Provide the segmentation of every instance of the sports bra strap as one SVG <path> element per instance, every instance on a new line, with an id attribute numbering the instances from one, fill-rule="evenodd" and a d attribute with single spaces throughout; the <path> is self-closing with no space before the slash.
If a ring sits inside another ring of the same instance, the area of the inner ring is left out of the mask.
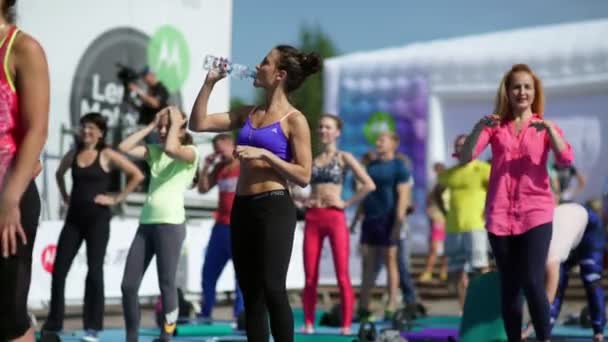
<path id="1" fill-rule="evenodd" d="M 0 42 L 0 80 L 8 82 L 9 85 L 14 92 L 15 90 L 14 83 L 11 76 L 8 72 L 8 58 L 12 47 L 14 42 L 17 35 L 20 31 L 18 27 L 14 25 L 11 25 L 6 35 Z"/>
<path id="2" fill-rule="evenodd" d="M 13 36 L 17 34 L 19 31 L 18 27 L 14 25 L 11 25 L 8 30 L 6 36 L 2 39 L 0 41 L 0 49 L 6 49 L 8 46 Z"/>
<path id="3" fill-rule="evenodd" d="M 281 121 L 286 118 L 290 115 L 294 113 L 298 112 L 298 110 L 294 110 L 290 112 L 289 112 L 282 117 L 279 121 Z"/>
<path id="4" fill-rule="evenodd" d="M 258 106 L 254 106 L 248 114 L 248 118 L 249 117 L 257 110 Z"/>

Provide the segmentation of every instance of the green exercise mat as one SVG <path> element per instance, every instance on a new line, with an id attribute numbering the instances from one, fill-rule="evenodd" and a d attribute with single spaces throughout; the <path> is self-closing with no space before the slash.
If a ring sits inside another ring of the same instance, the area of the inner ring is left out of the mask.
<path id="1" fill-rule="evenodd" d="M 413 325 L 431 328 L 443 328 L 441 327 L 450 328 L 458 328 L 461 322 L 461 317 L 457 316 L 429 316 L 425 317 L 419 318 L 413 321 Z"/>
<path id="2" fill-rule="evenodd" d="M 351 342 L 354 340 L 355 336 L 332 335 L 326 334 L 295 334 L 295 342 Z"/>
<path id="3" fill-rule="evenodd" d="M 177 336 L 221 336 L 232 335 L 235 333 L 234 329 L 231 324 L 181 324 L 177 326 L 175 334 Z"/>
<path id="4" fill-rule="evenodd" d="M 294 324 L 296 327 L 303 326 L 304 324 L 304 313 L 302 308 L 293 308 L 292 311 L 293 312 Z M 315 325 L 319 324 L 320 320 L 324 313 L 324 311 L 322 310 L 317 309 L 315 312 Z"/>
<path id="5" fill-rule="evenodd" d="M 459 329 L 461 342 L 496 341 L 507 341 L 507 337 L 504 328 L 501 312 L 499 276 L 497 272 L 490 272 L 471 279 L 467 291 L 463 314 Z"/>

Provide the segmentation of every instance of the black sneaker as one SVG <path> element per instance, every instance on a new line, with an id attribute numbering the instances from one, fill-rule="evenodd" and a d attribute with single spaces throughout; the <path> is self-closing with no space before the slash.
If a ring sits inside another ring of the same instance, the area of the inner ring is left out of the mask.
<path id="1" fill-rule="evenodd" d="M 384 314 L 384 320 L 388 321 L 392 321 L 394 319 L 396 311 L 392 310 L 385 309 Z"/>
<path id="2" fill-rule="evenodd" d="M 60 342 L 61 340 L 59 334 L 59 332 L 48 330 L 41 330 L 40 342 Z"/>
<path id="3" fill-rule="evenodd" d="M 367 322 L 372 322 L 376 321 L 376 318 L 371 311 L 364 309 L 358 309 L 357 316 L 357 321 L 362 322 L 360 323 Z"/>

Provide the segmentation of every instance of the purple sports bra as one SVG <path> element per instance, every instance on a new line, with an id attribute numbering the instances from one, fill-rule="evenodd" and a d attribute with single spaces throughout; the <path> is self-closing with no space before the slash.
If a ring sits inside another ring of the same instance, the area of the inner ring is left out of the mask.
<path id="1" fill-rule="evenodd" d="M 294 112 L 290 112 L 283 116 L 280 120 L 268 125 L 258 128 L 253 127 L 251 123 L 250 116 L 255 111 L 255 107 L 248 116 L 244 125 L 240 130 L 236 140 L 237 145 L 243 145 L 261 148 L 263 148 L 272 152 L 280 158 L 286 161 L 291 161 L 292 157 L 289 142 L 282 129 L 280 124 L 282 120 Z"/>

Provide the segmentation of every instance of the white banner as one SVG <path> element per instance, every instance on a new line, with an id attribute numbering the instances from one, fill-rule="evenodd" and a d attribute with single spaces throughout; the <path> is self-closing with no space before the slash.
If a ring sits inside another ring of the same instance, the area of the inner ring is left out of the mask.
<path id="1" fill-rule="evenodd" d="M 58 239 L 63 227 L 63 221 L 42 221 L 39 227 L 34 246 L 32 266 L 32 277 L 28 301 L 28 306 L 32 308 L 39 308 L 48 306 L 50 299 L 52 273 Z M 122 296 L 120 288 L 124 271 L 124 267 L 129 248 L 138 227 L 138 219 L 113 218 L 111 222 L 110 231 L 110 237 L 104 264 L 105 295 L 107 299 L 118 299 Z M 187 233 L 184 245 L 184 256 L 180 261 L 177 278 L 177 284 L 192 294 L 201 294 L 201 275 L 203 259 L 214 222 L 210 220 L 198 220 L 187 223 Z M 87 271 L 86 246 L 84 242 L 72 264 L 66 280 L 65 295 L 66 303 L 79 305 L 83 303 L 84 293 L 84 287 Z M 303 238 L 302 229 L 298 225 L 295 234 L 292 256 L 287 277 L 287 289 L 302 289 L 304 284 L 304 276 L 302 254 L 302 246 Z M 157 296 L 159 292 L 155 257 L 153 258 L 143 278 L 139 292 L 139 296 Z M 217 291 L 234 291 L 234 270 L 232 262 L 228 262 L 217 283 Z"/>
<path id="2" fill-rule="evenodd" d="M 187 273 L 186 288 L 189 293 L 201 293 L 201 279 L 202 267 L 208 242 L 214 222 L 211 220 L 199 220 L 188 222 L 188 236 L 184 248 L 187 248 Z M 304 285 L 303 254 L 302 255 L 303 233 L 301 225 L 299 222 L 295 232 L 294 243 L 287 278 L 286 285 L 288 289 L 302 289 Z M 235 282 L 234 269 L 232 262 L 230 260 L 227 264 L 219 278 L 216 287 L 216 291 L 233 291 Z"/>
<path id="3" fill-rule="evenodd" d="M 295 230 L 292 254 L 288 271 L 286 283 L 287 289 L 304 289 L 305 280 L 303 258 L 303 222 L 298 222 Z"/>
<path id="4" fill-rule="evenodd" d="M 64 221 L 43 221 L 39 226 L 34 246 L 32 265 L 32 278 L 28 302 L 29 307 L 44 307 L 50 302 L 51 281 L 57 243 Z M 105 293 L 106 298 L 121 298 L 121 283 L 124 270 L 124 266 L 129 248 L 138 227 L 138 219 L 127 219 L 115 218 L 111 221 L 110 236 L 104 264 L 104 271 Z M 72 264 L 66 280 L 65 295 L 66 303 L 82 303 L 84 296 L 85 281 L 87 272 L 86 243 L 83 243 Z M 151 296 L 159 293 L 155 260 L 153 258 L 142 281 L 139 293 L 142 296 Z"/>
<path id="5" fill-rule="evenodd" d="M 188 270 L 186 276 L 186 288 L 188 293 L 201 293 L 202 266 L 214 222 L 213 220 L 199 220 L 188 222 L 188 235 L 184 247 L 186 249 L 187 257 L 187 265 L 183 268 Z M 234 291 L 234 269 L 231 260 L 225 267 L 217 282 L 216 291 Z"/>

